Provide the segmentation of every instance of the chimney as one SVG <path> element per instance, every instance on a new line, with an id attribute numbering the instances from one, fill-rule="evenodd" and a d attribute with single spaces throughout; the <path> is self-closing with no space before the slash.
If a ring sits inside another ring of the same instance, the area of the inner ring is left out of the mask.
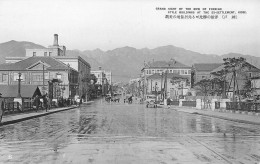
<path id="1" fill-rule="evenodd" d="M 58 43 L 58 34 L 54 34 L 54 41 L 53 46 L 59 46 Z"/>

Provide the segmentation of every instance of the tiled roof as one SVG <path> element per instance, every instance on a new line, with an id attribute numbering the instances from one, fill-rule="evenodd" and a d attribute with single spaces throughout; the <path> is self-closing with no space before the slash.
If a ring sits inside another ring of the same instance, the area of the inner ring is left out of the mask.
<path id="1" fill-rule="evenodd" d="M 196 71 L 209 71 L 210 72 L 215 69 L 222 65 L 222 63 L 195 63 L 193 66 Z"/>
<path id="2" fill-rule="evenodd" d="M 249 67 L 249 70 L 247 71 L 244 72 L 260 72 L 260 69 L 251 64 L 247 62 L 246 61 L 245 66 Z M 216 74 L 220 71 L 224 69 L 225 65 L 223 65 L 225 64 L 221 65 L 210 72 L 213 74 Z"/>
<path id="3" fill-rule="evenodd" d="M 7 64 L 1 64 L 0 66 L 0 70 L 27 70 L 27 68 L 36 63 L 40 61 L 45 63 L 51 66 L 46 69 L 49 70 L 60 70 L 69 69 L 69 67 L 67 65 L 60 61 L 52 57 L 45 57 L 33 56 L 35 57 L 30 57 L 15 63 Z"/>
<path id="4" fill-rule="evenodd" d="M 2 97 L 8 97 L 10 98 L 17 97 L 18 93 L 18 85 L 0 85 L 0 92 L 2 95 Z M 41 96 L 41 93 L 38 87 L 39 86 L 33 85 L 22 85 L 21 88 L 21 96 L 27 98 L 32 98 L 34 96 L 35 92 L 40 96 Z"/>
<path id="5" fill-rule="evenodd" d="M 170 60 L 172 61 L 157 61 L 150 63 L 149 63 L 144 67 L 147 68 L 192 68 L 179 62 L 175 60 Z"/>
<path id="6" fill-rule="evenodd" d="M 185 75 L 181 75 L 173 73 L 168 73 L 167 76 L 168 79 L 177 78 L 183 78 L 187 79 L 188 78 L 186 74 L 186 77 Z M 163 77 L 158 73 L 156 73 L 152 75 L 147 77 L 147 79 L 160 79 Z M 165 76 L 164 77 L 165 79 Z"/>

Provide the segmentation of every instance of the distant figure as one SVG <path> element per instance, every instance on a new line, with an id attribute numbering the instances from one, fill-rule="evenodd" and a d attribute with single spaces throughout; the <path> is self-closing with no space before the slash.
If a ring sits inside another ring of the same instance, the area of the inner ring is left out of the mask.
<path id="1" fill-rule="evenodd" d="M 132 104 L 132 100 L 133 102 L 132 97 L 131 95 L 128 99 L 129 104 Z"/>
<path id="2" fill-rule="evenodd" d="M 1 102 L 0 115 L 0 124 L 1 122 L 4 111 L 4 101 Z"/>
<path id="3" fill-rule="evenodd" d="M 43 97 L 43 105 L 46 110 L 47 113 L 48 107 L 48 101 L 47 97 L 49 96 L 46 95 L 44 96 Z"/>
<path id="4" fill-rule="evenodd" d="M 167 99 L 167 107 L 170 108 L 170 106 L 171 100 L 169 96 Z"/>

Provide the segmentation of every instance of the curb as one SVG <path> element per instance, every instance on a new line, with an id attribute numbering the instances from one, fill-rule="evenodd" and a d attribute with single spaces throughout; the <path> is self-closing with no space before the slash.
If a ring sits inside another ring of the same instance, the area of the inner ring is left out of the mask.
<path id="1" fill-rule="evenodd" d="M 64 111 L 76 108 L 78 107 L 74 106 L 72 107 L 70 107 L 59 110 L 46 112 L 45 113 L 41 113 L 36 115 L 30 116 L 25 117 L 13 120 L 5 121 L 0 123 L 0 126 L 5 125 L 12 124 L 23 121 L 39 117 L 49 115 L 55 113 Z"/>
<path id="2" fill-rule="evenodd" d="M 226 120 L 231 121 L 242 123 L 250 124 L 259 125 L 260 125 L 260 123 L 256 122 L 248 121 L 246 120 L 234 119 L 221 116 L 211 115 L 200 113 L 191 113 L 189 114 L 194 114 L 206 116 L 217 118 Z M 186 113 L 188 113 L 187 111 Z"/>
<path id="3" fill-rule="evenodd" d="M 191 114 L 201 115 L 211 117 L 217 118 L 225 120 L 232 121 L 240 123 L 243 123 L 256 125 L 260 125 L 260 122 L 256 122 L 244 120 L 231 118 L 226 117 L 222 116 L 219 116 L 207 114 L 201 113 L 198 111 L 191 112 L 178 110 L 179 109 L 177 108 L 171 108 L 176 110 L 177 110 L 177 111 Z M 260 114 L 258 115 L 256 116 L 259 116 Z"/>

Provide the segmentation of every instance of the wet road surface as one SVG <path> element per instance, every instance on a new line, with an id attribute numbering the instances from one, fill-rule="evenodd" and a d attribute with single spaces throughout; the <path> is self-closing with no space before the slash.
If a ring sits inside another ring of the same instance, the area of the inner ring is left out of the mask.
<path id="1" fill-rule="evenodd" d="M 109 103 L 99 100 L 91 105 L 86 106 L 29 120 L 14 124 L 0 127 L 0 163 L 89 163 L 180 163 L 260 163 L 260 127 L 256 125 L 238 123 L 215 118 L 198 115 L 179 112 L 171 109 L 157 108 L 146 108 L 145 105 L 137 104 Z"/>

